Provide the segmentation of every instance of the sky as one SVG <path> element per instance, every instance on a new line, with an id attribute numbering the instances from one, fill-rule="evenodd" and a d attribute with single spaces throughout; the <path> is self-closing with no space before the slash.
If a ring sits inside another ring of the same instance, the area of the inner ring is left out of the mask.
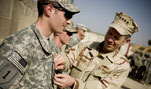
<path id="1" fill-rule="evenodd" d="M 113 20 L 116 12 L 123 12 L 132 17 L 136 23 L 137 23 L 139 27 L 139 31 L 135 33 L 134 34 L 132 37 L 131 43 L 139 44 L 144 46 L 148 46 L 148 40 L 151 40 L 151 0 L 74 0 L 75 5 L 79 8 L 81 12 L 73 16 L 72 20 L 74 23 L 75 26 L 78 23 L 83 24 L 87 27 L 92 31 L 97 33 L 104 34 L 107 32 L 109 26 Z"/>

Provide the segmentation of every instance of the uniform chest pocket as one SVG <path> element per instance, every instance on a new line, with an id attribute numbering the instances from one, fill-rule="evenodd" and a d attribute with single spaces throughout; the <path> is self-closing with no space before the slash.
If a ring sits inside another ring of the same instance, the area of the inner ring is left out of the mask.
<path id="1" fill-rule="evenodd" d="M 43 74 L 47 74 L 45 73 L 49 72 L 47 73 L 51 72 L 51 66 L 53 63 L 52 62 L 52 58 L 51 58 L 47 56 L 40 56 L 36 58 L 39 60 L 33 60 L 31 63 L 30 70 L 32 75 L 33 74 L 35 76 L 39 76 Z"/>
<path id="2" fill-rule="evenodd" d="M 82 71 L 84 71 L 87 67 L 89 64 L 91 59 L 90 59 L 87 57 L 83 55 L 84 56 L 79 57 L 81 58 L 79 59 L 78 60 L 76 67 Z"/>
<path id="3" fill-rule="evenodd" d="M 111 72 L 110 68 L 104 65 L 99 66 L 95 67 L 91 74 L 95 77 L 98 78 L 103 78 L 108 76 Z"/>
<path id="4" fill-rule="evenodd" d="M 72 66 L 72 68 L 71 73 L 72 77 L 77 78 L 77 79 L 81 76 L 82 72 L 86 70 L 89 64 L 90 60 L 89 60 L 84 57 L 80 57 L 80 59 L 78 59 L 77 63 L 74 63 L 76 64 Z"/>

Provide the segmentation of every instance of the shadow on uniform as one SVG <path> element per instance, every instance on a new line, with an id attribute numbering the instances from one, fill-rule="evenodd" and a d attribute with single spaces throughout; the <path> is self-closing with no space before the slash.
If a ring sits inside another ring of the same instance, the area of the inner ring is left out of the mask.
<path id="1" fill-rule="evenodd" d="M 121 86 L 122 89 L 131 89 L 125 86 Z"/>

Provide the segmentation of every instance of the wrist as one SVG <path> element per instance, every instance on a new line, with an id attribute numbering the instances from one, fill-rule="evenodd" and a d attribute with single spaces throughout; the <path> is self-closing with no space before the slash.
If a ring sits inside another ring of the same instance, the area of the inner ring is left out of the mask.
<path id="1" fill-rule="evenodd" d="M 78 89 L 79 85 L 79 82 L 75 79 L 74 78 L 74 83 L 72 84 L 71 89 Z"/>

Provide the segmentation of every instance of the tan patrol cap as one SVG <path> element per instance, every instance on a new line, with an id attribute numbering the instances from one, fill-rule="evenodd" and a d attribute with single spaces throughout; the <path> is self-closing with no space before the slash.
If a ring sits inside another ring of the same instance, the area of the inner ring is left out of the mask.
<path id="1" fill-rule="evenodd" d="M 65 26 L 67 27 L 65 29 L 70 32 L 74 33 L 78 31 L 74 28 L 73 24 L 69 24 Z"/>
<path id="2" fill-rule="evenodd" d="M 87 29 L 85 25 L 81 24 L 77 24 L 76 27 L 76 28 L 80 28 L 85 31 L 87 31 Z"/>
<path id="3" fill-rule="evenodd" d="M 113 21 L 109 27 L 113 27 L 115 29 L 122 35 L 131 35 L 136 32 L 138 31 L 138 26 L 133 19 L 129 16 L 122 12 L 118 13 L 116 13 L 116 15 Z"/>
<path id="4" fill-rule="evenodd" d="M 80 11 L 77 6 L 75 6 L 73 2 L 75 1 L 73 0 L 37 0 L 40 2 L 45 3 L 51 1 L 58 2 L 61 6 L 62 7 L 68 11 L 74 13 L 79 13 Z"/>

